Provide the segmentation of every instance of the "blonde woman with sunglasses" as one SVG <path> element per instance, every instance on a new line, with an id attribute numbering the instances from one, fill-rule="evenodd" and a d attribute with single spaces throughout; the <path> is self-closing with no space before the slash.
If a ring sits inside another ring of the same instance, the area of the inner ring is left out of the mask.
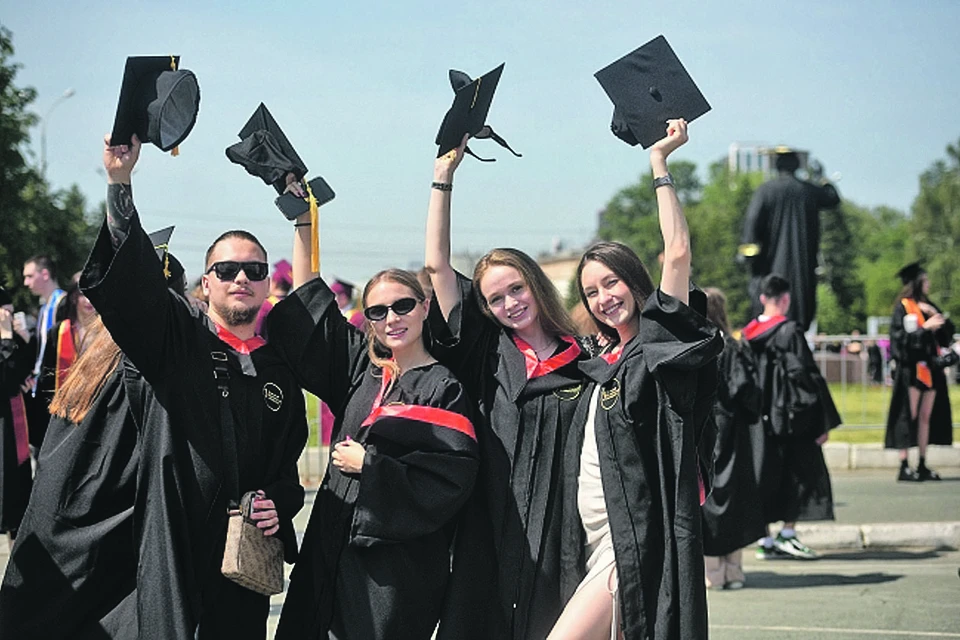
<path id="1" fill-rule="evenodd" d="M 319 489 L 276 635 L 277 639 L 429 639 L 435 629 L 449 579 L 453 519 L 472 490 L 478 464 L 478 450 L 467 398 L 454 375 L 431 356 L 424 341 L 424 325 L 430 305 L 414 273 L 396 269 L 379 272 L 367 284 L 361 296 L 368 327 L 366 334 L 348 322 L 338 308 L 335 295 L 310 267 L 310 227 L 298 224 L 294 248 L 294 292 L 274 308 L 268 319 L 269 336 L 305 388 L 327 403 L 337 417 L 332 433 L 333 451 L 327 473 Z"/>

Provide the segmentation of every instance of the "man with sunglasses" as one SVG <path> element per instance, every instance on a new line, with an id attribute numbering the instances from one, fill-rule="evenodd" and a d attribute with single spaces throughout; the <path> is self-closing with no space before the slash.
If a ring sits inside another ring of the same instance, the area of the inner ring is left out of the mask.
<path id="1" fill-rule="evenodd" d="M 216 239 L 206 253 L 202 287 L 210 302 L 205 314 L 165 288 L 163 270 L 134 207 L 130 178 L 140 152 L 140 142 L 134 135 L 130 145 L 110 146 L 109 136 L 104 143 L 104 164 L 108 179 L 107 215 L 79 283 L 124 354 L 124 376 L 139 431 L 140 458 L 134 516 L 140 550 L 134 607 L 141 637 L 199 640 L 224 637 L 261 640 L 265 638 L 270 599 L 226 579 L 221 573 L 229 510 L 246 492 L 257 491 L 252 518 L 265 536 L 276 535 L 283 542 L 285 559 L 291 563 L 298 552 L 292 519 L 304 502 L 296 465 L 307 436 L 303 395 L 294 378 L 273 348 L 255 333 L 257 315 L 268 291 L 267 253 L 255 236 L 245 231 L 228 231 Z"/>

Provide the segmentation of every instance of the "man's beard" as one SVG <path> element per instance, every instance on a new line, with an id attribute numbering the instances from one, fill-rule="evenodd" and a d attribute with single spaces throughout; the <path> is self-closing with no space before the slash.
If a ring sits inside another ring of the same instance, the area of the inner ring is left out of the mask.
<path id="1" fill-rule="evenodd" d="M 224 305 L 213 303 L 212 307 L 228 327 L 235 327 L 248 325 L 255 321 L 260 310 L 259 307 L 245 307 L 241 306 L 231 307 Z"/>

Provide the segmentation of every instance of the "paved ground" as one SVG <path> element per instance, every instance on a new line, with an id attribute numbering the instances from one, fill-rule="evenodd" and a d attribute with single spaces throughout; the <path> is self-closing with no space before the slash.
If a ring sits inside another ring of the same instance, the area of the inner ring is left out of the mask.
<path id="1" fill-rule="evenodd" d="M 744 559 L 748 585 L 741 591 L 709 592 L 711 640 L 811 640 L 815 639 L 838 640 L 929 638 L 960 638 L 960 552 L 914 549 L 826 553 L 817 561 L 757 561 L 750 555 Z"/>
<path id="2" fill-rule="evenodd" d="M 917 522 L 960 521 L 960 468 L 943 468 L 938 470 L 944 479 L 940 482 L 910 483 L 899 483 L 895 481 L 897 470 L 877 469 L 831 472 L 834 493 L 836 522 L 840 524 L 859 524 L 885 522 Z"/>
<path id="3" fill-rule="evenodd" d="M 815 561 L 755 561 L 751 550 L 746 556 L 747 588 L 733 592 L 709 592 L 712 640 L 804 639 L 849 640 L 869 638 L 960 638 L 960 551 L 917 547 L 911 548 L 828 552 L 821 548 L 822 557 Z M 940 469 L 946 480 L 939 483 L 899 484 L 894 481 L 895 472 L 888 469 L 833 472 L 837 525 L 960 521 L 960 469 Z M 299 533 L 305 529 L 314 493 L 308 491 L 308 504 L 294 522 Z M 272 599 L 271 638 L 283 600 L 282 594 Z M 0 571 L 7 565 L 6 536 L 0 542 Z"/>

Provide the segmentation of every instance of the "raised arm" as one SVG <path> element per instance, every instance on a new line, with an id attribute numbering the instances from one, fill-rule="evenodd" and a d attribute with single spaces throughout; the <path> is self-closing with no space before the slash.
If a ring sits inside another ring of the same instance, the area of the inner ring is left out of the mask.
<path id="1" fill-rule="evenodd" d="M 459 300 L 459 291 L 456 274 L 451 265 L 450 218 L 453 176 L 463 157 L 466 144 L 469 137 L 467 134 L 458 148 L 435 160 L 434 181 L 429 202 L 426 229 L 425 256 L 425 267 L 430 277 L 434 292 L 434 296 L 445 319 L 449 318 L 450 312 Z"/>
<path id="2" fill-rule="evenodd" d="M 664 244 L 664 259 L 660 287 L 663 292 L 685 303 L 688 303 L 691 258 L 690 239 L 687 223 L 674 186 L 661 186 L 656 189 L 660 226 Z M 655 180 L 668 175 L 666 160 L 669 154 L 688 140 L 686 120 L 681 119 L 668 121 L 666 136 L 651 147 L 650 158 L 652 173 Z"/>

